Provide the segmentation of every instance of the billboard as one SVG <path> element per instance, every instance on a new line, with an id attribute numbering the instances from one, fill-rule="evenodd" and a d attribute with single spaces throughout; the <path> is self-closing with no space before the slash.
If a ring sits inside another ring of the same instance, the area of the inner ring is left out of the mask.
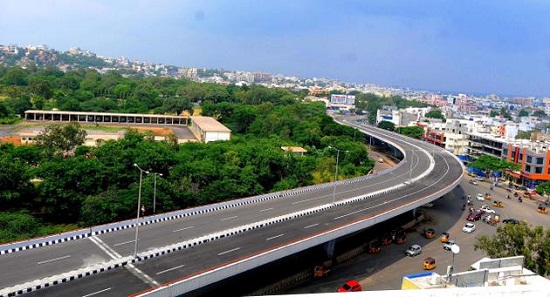
<path id="1" fill-rule="evenodd" d="M 331 97 L 330 102 L 333 104 L 355 105 L 355 95 L 348 95 L 336 94 L 332 94 Z"/>

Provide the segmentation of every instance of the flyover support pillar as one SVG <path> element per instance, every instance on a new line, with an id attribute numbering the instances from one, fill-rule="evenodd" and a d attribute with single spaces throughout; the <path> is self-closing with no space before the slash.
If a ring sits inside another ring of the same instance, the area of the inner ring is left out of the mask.
<path id="1" fill-rule="evenodd" d="M 324 249 L 326 253 L 328 259 L 333 259 L 334 256 L 335 240 L 331 240 L 323 244 Z"/>

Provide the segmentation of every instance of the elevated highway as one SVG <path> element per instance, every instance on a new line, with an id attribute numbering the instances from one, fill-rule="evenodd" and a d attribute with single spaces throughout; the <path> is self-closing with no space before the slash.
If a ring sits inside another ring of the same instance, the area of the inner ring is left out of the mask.
<path id="1" fill-rule="evenodd" d="M 362 131 L 396 148 L 395 153 L 404 157 L 403 161 L 390 170 L 366 177 L 267 195 L 254 201 L 254 197 L 225 204 L 203 207 L 204 211 L 173 219 L 140 226 L 138 258 L 133 259 L 134 229 L 127 228 L 105 233 L 82 230 L 87 234 L 84 238 L 0 255 L 0 267 L 15 267 L 0 270 L 0 293 L 37 290 L 37 285 L 48 284 L 49 288 L 30 293 L 41 296 L 93 296 L 125 295 L 146 290 L 142 295 L 161 296 L 173 296 L 190 292 L 234 275 L 317 245 L 329 243 L 333 240 L 401 214 L 440 197 L 454 188 L 460 181 L 463 171 L 461 163 L 453 156 L 445 151 L 425 143 L 372 127 L 358 126 L 352 122 L 341 122 L 356 127 Z M 76 271 L 86 271 L 95 265 L 109 271 L 85 277 L 74 276 Z M 77 280 L 67 281 L 59 276 L 64 274 Z M 56 286 L 51 279 L 43 279 L 53 275 L 57 276 Z M 126 225 L 132 226 L 131 220 Z"/>

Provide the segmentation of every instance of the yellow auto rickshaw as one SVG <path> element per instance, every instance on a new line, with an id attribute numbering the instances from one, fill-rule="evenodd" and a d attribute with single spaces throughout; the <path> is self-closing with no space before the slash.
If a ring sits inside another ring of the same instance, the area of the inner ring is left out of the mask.
<path id="1" fill-rule="evenodd" d="M 500 201 L 494 200 L 493 203 L 493 207 L 503 208 L 504 206 L 502 202 Z"/>
<path id="2" fill-rule="evenodd" d="M 537 210 L 539 213 L 548 214 L 548 207 L 547 209 L 544 205 L 540 204 L 542 205 L 539 205 Z"/>
<path id="3" fill-rule="evenodd" d="M 426 270 L 431 270 L 436 268 L 435 259 L 431 257 L 428 257 L 423 260 L 423 268 Z"/>
<path id="4" fill-rule="evenodd" d="M 443 232 L 440 236 L 440 242 L 445 243 L 449 241 L 450 234 L 447 232 Z"/>
<path id="5" fill-rule="evenodd" d="M 492 198 L 491 194 L 490 193 L 486 193 L 484 197 L 486 200 L 491 200 Z"/>
<path id="6" fill-rule="evenodd" d="M 431 239 L 435 237 L 435 230 L 432 228 L 426 228 L 428 229 L 424 229 L 422 233 L 423 236 L 428 239 Z"/>

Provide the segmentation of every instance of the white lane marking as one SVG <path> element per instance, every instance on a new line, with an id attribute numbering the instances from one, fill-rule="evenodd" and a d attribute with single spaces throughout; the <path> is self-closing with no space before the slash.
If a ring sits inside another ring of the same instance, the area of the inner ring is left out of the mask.
<path id="1" fill-rule="evenodd" d="M 239 247 L 226 251 L 219 253 L 218 254 L 219 256 L 222 255 L 236 251 L 240 249 L 240 247 Z"/>
<path id="2" fill-rule="evenodd" d="M 306 229 L 320 225 L 317 223 L 315 224 L 310 225 L 303 227 Z"/>
<path id="3" fill-rule="evenodd" d="M 179 232 L 185 230 L 193 228 L 195 226 L 188 226 L 190 227 L 180 228 L 182 229 L 177 229 L 172 231 L 172 232 L 176 233 L 174 232 Z"/>
<path id="4" fill-rule="evenodd" d="M 158 282 L 130 263 L 126 265 L 126 268 L 133 274 L 139 278 L 146 283 L 150 284 L 152 286 L 158 286 L 159 284 Z M 89 239 L 93 242 L 112 258 L 115 259 L 119 259 L 123 257 L 110 247 L 97 236 L 90 236 Z"/>
<path id="5" fill-rule="evenodd" d="M 236 218 L 239 216 L 231 216 L 233 217 L 224 218 L 220 219 L 220 221 L 224 221 Z"/>
<path id="6" fill-rule="evenodd" d="M 124 242 L 115 244 L 112 246 L 115 247 L 131 243 L 134 243 L 135 241 L 136 240 L 132 240 Z"/>
<path id="7" fill-rule="evenodd" d="M 64 256 L 56 258 L 51 259 L 38 262 L 36 263 L 39 265 L 48 263 L 56 261 L 65 259 L 70 258 L 70 255 L 65 255 L 67 256 Z"/>
<path id="8" fill-rule="evenodd" d="M 121 255 L 111 248 L 100 239 L 99 237 L 95 236 L 90 236 L 92 237 L 87 237 L 94 243 L 108 255 L 113 259 L 118 259 L 122 258 L 122 255 Z"/>
<path id="9" fill-rule="evenodd" d="M 273 209 L 273 207 L 269 208 L 265 209 L 259 211 L 262 212 L 268 211 Z"/>
<path id="10" fill-rule="evenodd" d="M 186 265 L 180 265 L 175 267 L 174 267 L 161 271 L 157 272 L 156 274 L 158 275 L 171 271 L 184 267 Z"/>
<path id="11" fill-rule="evenodd" d="M 83 297 L 88 297 L 96 295 L 107 291 L 111 290 L 111 287 L 104 289 L 99 291 L 84 295 L 81 296 Z"/>
<path id="12" fill-rule="evenodd" d="M 279 237 L 284 236 L 284 234 L 280 234 L 272 237 L 267 238 L 266 241 L 267 241 L 278 238 Z"/>
<path id="13" fill-rule="evenodd" d="M 321 196 L 317 197 L 308 199 L 301 200 L 291 203 L 293 204 L 297 204 L 304 203 L 315 200 L 321 199 L 327 196 Z"/>

